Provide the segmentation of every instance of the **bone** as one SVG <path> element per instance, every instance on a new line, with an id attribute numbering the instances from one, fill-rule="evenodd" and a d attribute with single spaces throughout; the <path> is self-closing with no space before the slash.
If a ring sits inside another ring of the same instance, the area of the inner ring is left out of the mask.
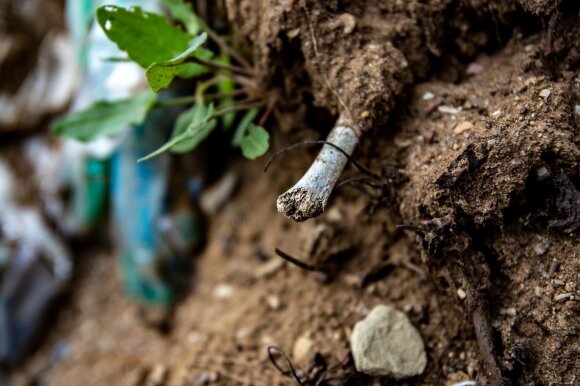
<path id="1" fill-rule="evenodd" d="M 330 196 L 348 160 L 346 156 L 335 148 L 329 145 L 324 145 L 319 154 L 307 172 L 291 189 L 280 195 L 277 201 L 277 208 L 280 213 L 297 222 L 301 222 L 320 215 L 324 212 Z M 327 138 L 327 142 L 334 144 L 350 155 L 358 143 L 358 132 L 354 129 L 345 116 L 341 115 Z"/>

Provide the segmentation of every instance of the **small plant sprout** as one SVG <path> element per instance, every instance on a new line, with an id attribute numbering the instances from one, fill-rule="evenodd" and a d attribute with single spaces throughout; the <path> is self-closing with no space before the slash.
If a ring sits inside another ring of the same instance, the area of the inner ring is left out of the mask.
<path id="1" fill-rule="evenodd" d="M 127 59 L 136 63 L 145 70 L 144 74 L 151 90 L 127 99 L 111 101 L 100 101 L 82 111 L 70 115 L 53 124 L 52 131 L 62 136 L 83 141 L 91 141 L 99 137 L 115 135 L 142 123 L 152 109 L 178 105 L 188 107 L 178 118 L 168 142 L 156 151 L 142 158 L 146 160 L 166 151 L 181 153 L 191 151 L 217 128 L 229 129 L 237 122 L 232 131 L 232 146 L 239 147 L 246 158 L 254 159 L 263 155 L 269 148 L 269 134 L 262 126 L 268 119 L 276 99 L 273 94 L 259 87 L 254 70 L 242 56 L 227 43 L 228 36 L 222 38 L 193 13 L 191 6 L 181 0 L 162 0 L 173 19 L 181 23 L 185 30 L 179 26 L 170 24 L 166 17 L 134 7 L 126 8 L 110 5 L 106 5 L 97 9 L 96 18 L 106 36 L 126 54 Z M 195 79 L 196 89 L 194 95 L 174 95 L 168 100 L 166 95 L 160 97 L 155 94 L 170 86 L 176 78 Z M 210 49 L 202 47 L 209 38 L 214 44 Z M 243 116 L 236 117 L 237 112 L 246 112 Z"/>
<path id="2" fill-rule="evenodd" d="M 291 188 L 280 196 L 277 201 L 277 207 L 278 211 L 294 221 L 301 222 L 313 217 L 318 216 L 324 212 L 330 196 L 342 172 L 348 161 L 347 155 L 351 155 L 359 141 L 359 132 L 346 116 L 342 114 L 329 134 L 326 143 L 313 163 L 304 176 Z"/>

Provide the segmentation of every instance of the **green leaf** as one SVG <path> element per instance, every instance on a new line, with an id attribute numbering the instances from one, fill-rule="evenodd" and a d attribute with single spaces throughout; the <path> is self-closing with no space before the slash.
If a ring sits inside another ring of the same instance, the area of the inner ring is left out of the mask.
<path id="1" fill-rule="evenodd" d="M 232 93 L 235 89 L 235 83 L 233 79 L 227 77 L 218 83 L 217 87 L 219 92 L 223 94 Z M 235 120 L 236 116 L 236 111 L 232 111 L 222 116 L 222 125 L 226 131 L 232 126 Z M 223 97 L 218 105 L 219 109 L 228 109 L 234 105 L 235 101 L 234 97 Z M 230 58 L 226 53 L 222 53 L 217 59 L 218 62 L 229 65 L 231 63 Z"/>
<path id="2" fill-rule="evenodd" d="M 209 70 L 206 66 L 196 63 L 185 62 L 178 68 L 177 72 L 177 76 L 184 78 L 190 78 L 198 76 L 209 72 Z M 194 56 L 198 58 L 206 61 L 211 59 L 214 54 L 209 50 L 203 48 L 199 48 Z"/>
<path id="3" fill-rule="evenodd" d="M 110 136 L 116 134 L 133 125 L 137 125 L 144 121 L 147 113 L 153 106 L 156 100 L 155 96 L 150 91 L 136 97 L 114 101 L 99 101 L 82 111 L 77 112 L 67 116 L 57 121 L 52 127 L 52 132 L 67 138 L 71 138 L 87 142 L 103 136 Z"/>
<path id="4" fill-rule="evenodd" d="M 198 49 L 207 39 L 207 34 L 204 32 L 195 38 L 187 49 L 178 55 L 166 61 L 153 62 L 146 70 L 146 77 L 151 88 L 155 93 L 169 85 L 175 76 L 188 77 L 199 75 L 208 71 L 205 66 L 194 63 L 186 63 L 187 59 L 194 56 L 206 60 L 212 57 L 211 51 Z"/>
<path id="5" fill-rule="evenodd" d="M 201 27 L 199 20 L 193 11 L 191 4 L 185 3 L 181 0 L 163 0 L 163 3 L 167 8 L 174 19 L 180 21 L 186 28 L 189 33 L 194 35 L 198 33 Z"/>
<path id="6" fill-rule="evenodd" d="M 243 138 L 240 144 L 244 157 L 248 158 L 253 160 L 265 154 L 269 147 L 269 135 L 267 131 L 263 128 L 250 123 L 247 133 Z"/>
<path id="7" fill-rule="evenodd" d="M 177 153 L 184 153 L 192 150 L 213 131 L 217 123 L 215 119 L 211 119 L 213 115 L 214 111 L 213 103 L 208 106 L 201 104 L 195 105 L 189 110 L 190 112 L 184 119 L 189 119 L 186 125 L 179 121 L 180 116 L 172 134 L 172 138 L 179 136 L 183 133 L 188 133 L 188 136 L 178 143 L 171 147 L 171 151 Z"/>
<path id="8" fill-rule="evenodd" d="M 186 138 L 173 145 L 170 150 L 175 153 L 185 153 L 194 150 L 202 141 L 208 137 L 210 133 L 214 130 L 217 124 L 217 119 L 211 119 L 211 120 L 199 126 L 192 130 Z"/>
<path id="9" fill-rule="evenodd" d="M 196 146 L 208 136 L 215 127 L 218 122 L 213 118 L 214 110 L 213 103 L 208 106 L 202 105 L 197 105 L 188 110 L 180 115 L 177 120 L 170 140 L 160 148 L 152 153 L 138 160 L 140 162 L 150 159 L 166 151 L 171 150 L 172 152 L 181 153 L 193 150 Z"/>
<path id="10" fill-rule="evenodd" d="M 179 143 L 187 138 L 188 134 L 186 131 L 179 136 L 172 138 L 171 140 L 155 151 L 144 157 L 140 158 L 137 162 L 142 162 L 150 159 L 167 151 L 173 146 Z"/>
<path id="11" fill-rule="evenodd" d="M 232 139 L 232 146 L 239 146 L 242 140 L 246 133 L 248 127 L 253 120 L 254 120 L 258 113 L 258 109 L 252 109 L 247 111 L 237 126 Z"/>
<path id="12" fill-rule="evenodd" d="M 120 49 L 127 52 L 128 56 L 145 69 L 155 62 L 166 61 L 178 55 L 187 49 L 192 36 L 182 31 L 179 27 L 171 26 L 166 18 L 157 14 L 143 11 L 140 7 L 134 7 L 127 9 L 111 5 L 106 5 L 97 9 L 96 15 L 98 21 L 108 38 L 117 44 Z"/>

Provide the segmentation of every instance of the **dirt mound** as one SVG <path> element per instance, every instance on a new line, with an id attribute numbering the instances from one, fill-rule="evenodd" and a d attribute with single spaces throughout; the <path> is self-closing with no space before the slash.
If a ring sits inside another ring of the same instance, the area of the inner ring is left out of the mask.
<path id="1" fill-rule="evenodd" d="M 278 77 L 285 80 L 281 89 L 294 96 L 297 89 L 311 95 L 301 98 L 334 114 L 345 111 L 363 130 L 383 124 L 409 83 L 425 77 L 433 62 L 446 67 L 440 78 L 454 83 L 432 82 L 416 86 L 414 97 L 391 122 L 399 129 L 393 137 L 394 147 L 377 144 L 377 131 L 361 154 L 374 154 L 375 158 L 390 157 L 402 166 L 410 182 L 394 193 L 401 221 L 420 237 L 426 255 L 424 260 L 435 276 L 445 277 L 454 294 L 459 288 L 467 294 L 465 310 L 471 315 L 489 381 L 495 384 L 510 380 L 562 382 L 575 376 L 574 358 L 578 344 L 577 317 L 574 302 L 565 302 L 574 292 L 576 282 L 580 192 L 578 168 L 580 160 L 577 121 L 577 80 L 578 40 L 577 6 L 562 5 L 570 14 L 553 11 L 555 5 L 544 2 L 521 2 L 523 8 L 505 3 L 439 1 L 394 3 L 390 2 L 279 2 L 229 2 L 233 20 L 249 39 L 263 71 L 274 83 Z M 547 28 L 531 34 L 529 25 L 517 23 L 530 16 L 525 11 L 551 16 L 534 21 L 547 23 Z M 505 48 L 490 57 L 484 56 L 468 65 L 461 64 L 477 53 L 500 45 L 502 39 L 510 39 Z M 541 286 L 547 278 L 568 285 L 568 292 Z M 489 17 L 495 24 L 497 39 L 483 21 Z M 556 262 L 561 276 L 555 280 L 549 267 Z M 529 317 L 547 312 L 554 316 L 529 321 Z M 509 247 L 518 242 L 518 253 Z M 547 253 L 548 245 L 558 244 Z"/>

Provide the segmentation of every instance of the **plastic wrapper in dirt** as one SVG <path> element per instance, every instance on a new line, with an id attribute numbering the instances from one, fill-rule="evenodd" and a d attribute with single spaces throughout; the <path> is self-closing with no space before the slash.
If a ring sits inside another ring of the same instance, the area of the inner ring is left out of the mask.
<path id="1" fill-rule="evenodd" d="M 17 203 L 14 198 L 16 183 L 9 168 L 4 162 L 0 160 L 0 364 L 13 365 L 22 358 L 45 319 L 51 303 L 62 293 L 72 274 L 72 263 L 69 253 L 57 236 L 47 225 L 38 209 L 32 206 L 23 206 Z"/>

